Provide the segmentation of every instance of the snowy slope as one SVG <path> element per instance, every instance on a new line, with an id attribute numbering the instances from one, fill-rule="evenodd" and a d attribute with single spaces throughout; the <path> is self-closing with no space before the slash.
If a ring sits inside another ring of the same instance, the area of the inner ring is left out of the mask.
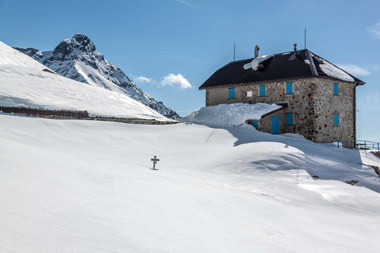
<path id="1" fill-rule="evenodd" d="M 371 168 L 360 163 L 370 163 L 379 166 L 379 162 L 368 153 L 348 150 L 338 150 L 331 144 L 318 144 L 290 136 L 275 136 L 259 132 L 250 126 L 222 128 L 214 128 L 193 124 L 182 124 L 163 126 L 134 125 L 110 122 L 55 120 L 0 115 L 0 209 L 0 252 L 247 252 L 378 252 L 378 242 L 380 238 L 380 179 Z M 154 155 L 159 156 L 158 171 L 152 171 L 150 159 Z M 355 187 L 342 181 L 354 179 L 360 181 Z M 320 178 L 313 179 L 314 174 Z"/>
<path id="2" fill-rule="evenodd" d="M 15 48 L 30 56 L 59 74 L 77 81 L 119 92 L 125 94 L 134 99 L 150 107 L 165 116 L 174 119 L 178 119 L 179 115 L 161 102 L 158 102 L 153 98 L 144 92 L 135 85 L 129 77 L 125 75 L 123 71 L 106 60 L 103 55 L 98 52 L 93 42 L 85 34 L 75 34 L 72 38 L 63 40 L 53 51 L 42 52 L 36 49 L 30 48 L 25 49 Z"/>
<path id="3" fill-rule="evenodd" d="M 7 106 L 23 106 L 37 108 L 56 109 L 79 110 L 87 110 L 91 115 L 130 118 L 137 118 L 163 120 L 169 120 L 150 108 L 124 94 L 89 85 L 69 79 L 59 75 L 48 69 L 43 65 L 24 54 L 0 42 L 0 105 Z"/>

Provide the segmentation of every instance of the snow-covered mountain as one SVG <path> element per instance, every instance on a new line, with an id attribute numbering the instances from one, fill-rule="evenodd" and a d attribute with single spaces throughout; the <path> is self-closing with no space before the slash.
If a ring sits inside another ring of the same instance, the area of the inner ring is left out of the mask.
<path id="1" fill-rule="evenodd" d="M 148 119 L 153 119 L 159 121 L 167 121 L 170 120 L 149 107 L 131 98 L 125 94 L 90 85 L 73 80 L 60 75 L 49 69 L 37 61 L 5 44 L 0 42 L 0 106 L 40 108 L 54 110 L 86 110 L 90 116 Z"/>
<path id="2" fill-rule="evenodd" d="M 131 79 L 119 68 L 107 61 L 102 54 L 97 51 L 93 42 L 85 34 L 75 34 L 72 38 L 63 40 L 53 51 L 46 51 L 42 52 L 37 49 L 31 48 L 24 49 L 22 48 L 15 48 L 28 55 L 61 75 L 77 81 L 104 88 L 126 94 L 130 97 L 148 106 L 166 117 L 174 119 L 179 119 L 179 115 L 170 108 L 161 102 L 158 102 L 135 85 Z"/>

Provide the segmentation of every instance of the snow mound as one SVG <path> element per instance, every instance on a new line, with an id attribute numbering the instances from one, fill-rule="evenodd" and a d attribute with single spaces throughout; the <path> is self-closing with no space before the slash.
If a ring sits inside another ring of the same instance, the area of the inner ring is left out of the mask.
<path id="1" fill-rule="evenodd" d="M 253 59 L 252 62 L 248 63 L 243 66 L 244 69 L 247 70 L 251 68 L 255 71 L 258 70 L 260 64 L 265 61 L 273 57 L 273 55 L 263 55 L 265 56 L 258 57 Z"/>
<path id="2" fill-rule="evenodd" d="M 348 74 L 339 68 L 328 62 L 323 59 L 319 58 L 314 55 L 312 56 L 317 59 L 320 63 L 319 66 L 322 71 L 328 76 L 339 79 L 344 81 L 353 82 L 355 81 L 353 77 L 352 77 Z"/>
<path id="3" fill-rule="evenodd" d="M 163 121 L 170 120 L 147 106 L 131 98 L 125 94 L 86 84 L 69 79 L 49 71 L 46 67 L 30 57 L 10 47 L 2 42 L 0 42 L 0 81 L 1 85 L 0 94 L 0 105 L 5 106 L 21 106 L 57 110 L 87 110 L 90 115 L 95 116 L 148 119 L 153 119 Z"/>
<path id="4" fill-rule="evenodd" d="M 281 106 L 273 104 L 267 104 L 261 103 L 255 104 L 236 103 L 232 104 L 222 104 L 214 106 L 203 107 L 193 112 L 187 116 L 181 119 L 180 122 L 188 122 L 205 125 L 222 127 L 223 126 L 237 126 L 245 123 L 247 119 L 253 120 L 257 120 L 261 118 L 265 114 L 275 110 L 281 108 Z"/>

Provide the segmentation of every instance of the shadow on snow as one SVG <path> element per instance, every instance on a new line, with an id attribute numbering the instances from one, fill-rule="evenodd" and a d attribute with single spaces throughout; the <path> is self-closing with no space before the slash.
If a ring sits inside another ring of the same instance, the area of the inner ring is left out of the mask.
<path id="1" fill-rule="evenodd" d="M 274 135 L 261 132 L 250 126 L 244 126 L 242 127 L 218 127 L 218 128 L 227 130 L 237 139 L 233 145 L 236 146 L 255 143 L 264 145 L 268 143 L 273 143 L 282 144 L 285 149 L 290 148 L 294 148 L 301 152 L 278 152 L 278 157 L 269 156 L 270 158 L 255 161 L 251 163 L 253 168 L 258 169 L 277 171 L 290 170 L 306 170 L 309 175 L 315 180 L 336 180 L 344 182 L 357 179 L 358 183 L 354 186 L 360 186 L 365 187 L 374 191 L 380 193 L 380 179 L 371 167 L 363 164 L 360 150 L 338 149 L 334 143 L 314 143 L 305 139 L 299 135 L 292 134 Z M 372 155 L 367 153 L 364 155 Z"/>

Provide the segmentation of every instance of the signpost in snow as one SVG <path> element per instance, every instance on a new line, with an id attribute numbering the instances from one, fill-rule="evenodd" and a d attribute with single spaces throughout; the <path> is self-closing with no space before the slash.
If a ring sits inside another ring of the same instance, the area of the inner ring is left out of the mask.
<path id="1" fill-rule="evenodd" d="M 155 168 L 156 163 L 159 161 L 161 161 L 155 156 L 153 156 L 155 157 L 150 160 L 153 162 L 153 168 L 151 169 L 155 170 L 159 170 Z"/>

